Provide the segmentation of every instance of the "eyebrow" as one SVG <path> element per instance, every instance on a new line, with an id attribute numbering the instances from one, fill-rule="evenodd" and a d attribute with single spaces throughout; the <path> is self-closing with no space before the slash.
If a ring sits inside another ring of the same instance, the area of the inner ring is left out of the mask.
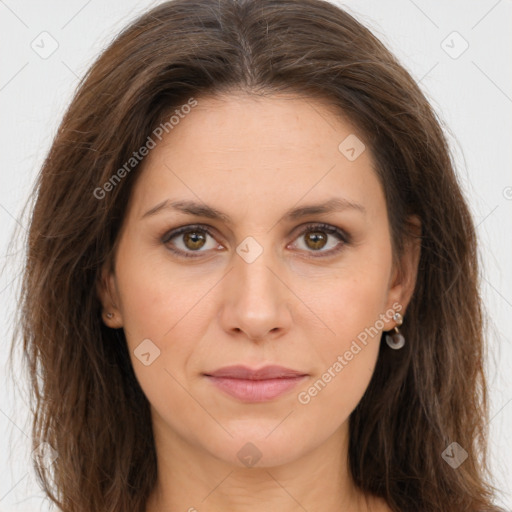
<path id="1" fill-rule="evenodd" d="M 232 219 L 226 214 L 206 204 L 187 200 L 175 201 L 165 200 L 152 208 L 142 215 L 141 220 L 167 210 L 173 210 L 196 216 L 219 220 L 223 221 L 228 224 L 232 224 Z M 333 198 L 323 203 L 313 204 L 290 209 L 283 215 L 280 221 L 286 220 L 291 221 L 310 215 L 343 211 L 349 209 L 356 210 L 366 215 L 366 210 L 363 205 L 348 200 L 344 198 Z"/>

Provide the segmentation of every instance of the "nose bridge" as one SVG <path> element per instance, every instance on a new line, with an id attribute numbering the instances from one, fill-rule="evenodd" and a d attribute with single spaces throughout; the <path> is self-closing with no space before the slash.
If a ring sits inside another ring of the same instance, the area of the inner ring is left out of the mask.
<path id="1" fill-rule="evenodd" d="M 252 237 L 247 237 L 236 249 L 234 278 L 238 292 L 238 298 L 246 303 L 258 302 L 260 306 L 263 302 L 267 303 L 277 299 L 280 294 L 279 288 L 281 285 L 275 275 L 275 260 L 273 252 L 270 247 L 265 247 Z M 257 302 L 255 298 L 260 298 Z"/>
<path id="2" fill-rule="evenodd" d="M 223 321 L 225 330 L 241 330 L 251 339 L 263 338 L 268 332 L 290 326 L 290 321 L 286 298 L 286 288 L 277 276 L 279 272 L 274 253 L 271 248 L 267 248 L 258 242 L 254 238 L 248 237 L 237 248 L 233 260 L 234 267 L 229 274 L 227 291 L 223 305 Z"/>

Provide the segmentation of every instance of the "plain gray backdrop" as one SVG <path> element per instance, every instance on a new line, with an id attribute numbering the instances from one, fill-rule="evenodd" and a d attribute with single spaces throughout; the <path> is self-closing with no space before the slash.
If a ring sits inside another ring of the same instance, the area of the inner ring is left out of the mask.
<path id="1" fill-rule="evenodd" d="M 502 489 L 498 503 L 512 510 L 512 320 L 512 67 L 512 0 L 451 1 L 401 0 L 355 0 L 338 3 L 374 32 L 399 59 L 417 81 L 443 122 L 457 166 L 457 170 L 472 209 L 480 241 L 484 299 L 489 318 L 487 371 L 491 402 L 490 429 L 490 453 L 495 485 Z M 0 324 L 2 331 L 0 356 L 0 512 L 47 510 L 31 468 L 30 420 L 23 374 L 18 361 L 15 372 L 20 391 L 9 381 L 6 366 L 23 253 L 8 250 L 8 242 L 15 226 L 24 232 L 28 219 L 21 216 L 21 210 L 79 80 L 100 52 L 127 23 L 160 1 L 112 0 L 104 3 L 99 0 L 35 1 L 0 0 L 0 106 L 1 118 L 0 187 L 1 263 L 7 265 L 0 277 Z"/>

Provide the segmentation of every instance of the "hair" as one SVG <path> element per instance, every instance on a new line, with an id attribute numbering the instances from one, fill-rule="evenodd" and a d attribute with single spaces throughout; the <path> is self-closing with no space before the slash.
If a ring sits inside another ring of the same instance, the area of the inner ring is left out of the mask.
<path id="1" fill-rule="evenodd" d="M 497 511 L 487 459 L 487 390 L 484 369 L 484 320 L 479 288 L 478 258 L 474 224 L 457 179 L 442 124 L 410 74 L 369 30 L 341 8 L 322 0 L 176 0 L 160 4 L 134 21 L 105 49 L 83 78 L 61 123 L 35 183 L 18 311 L 19 319 L 10 354 L 19 345 L 30 381 L 33 448 L 47 442 L 59 455 L 50 467 L 34 461 L 35 474 L 46 495 L 64 512 L 143 511 L 158 476 L 149 404 L 133 372 L 123 329 L 109 329 L 101 320 L 101 305 L 96 289 L 102 267 L 112 262 L 120 228 L 141 164 L 133 166 L 100 200 L 94 192 L 105 185 L 146 141 L 157 125 L 176 108 L 194 99 L 239 91 L 257 95 L 288 93 L 324 100 L 356 126 L 372 154 L 386 200 L 394 255 L 399 255 L 408 235 L 408 217 L 415 214 L 421 221 L 421 254 L 414 292 L 401 329 L 408 343 L 398 352 L 381 343 L 376 368 L 366 392 L 349 418 L 349 469 L 354 482 L 364 493 L 383 497 L 393 511 L 452 512 Z M 443 460 L 442 452 L 455 441 L 468 453 L 468 458 L 455 470 Z"/>

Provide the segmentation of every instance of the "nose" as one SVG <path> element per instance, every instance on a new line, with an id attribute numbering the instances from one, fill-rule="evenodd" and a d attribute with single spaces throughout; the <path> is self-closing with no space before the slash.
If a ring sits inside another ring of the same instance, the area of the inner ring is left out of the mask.
<path id="1" fill-rule="evenodd" d="M 226 277 L 224 284 L 222 306 L 220 317 L 221 324 L 224 330 L 232 334 L 242 333 L 252 341 L 259 341 L 279 337 L 289 330 L 292 323 L 292 317 L 290 306 L 293 295 L 287 286 L 283 270 L 269 250 L 265 250 L 253 261 L 245 259 L 238 254 L 234 254 L 233 261 L 233 267 Z"/>

